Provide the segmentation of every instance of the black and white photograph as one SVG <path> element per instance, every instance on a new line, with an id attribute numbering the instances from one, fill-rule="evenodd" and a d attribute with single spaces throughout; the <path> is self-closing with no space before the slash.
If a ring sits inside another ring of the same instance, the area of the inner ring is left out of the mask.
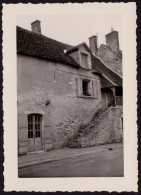
<path id="1" fill-rule="evenodd" d="M 11 22 L 14 15 L 13 23 L 9 24 L 9 28 L 14 34 L 12 41 L 12 35 L 6 36 L 9 33 L 4 29 L 5 36 L 10 44 L 15 43 L 13 55 L 11 59 L 13 58 L 14 69 L 9 70 L 5 67 L 5 76 L 7 79 L 11 70 L 14 72 L 12 82 L 14 82 L 13 91 L 15 91 L 11 96 L 11 104 L 13 98 L 13 105 L 14 109 L 13 116 L 7 118 L 5 121 L 6 128 L 5 137 L 10 138 L 7 124 L 15 124 L 13 146 L 11 136 L 11 150 L 9 140 L 5 145 L 7 157 L 12 151 L 15 151 L 14 157 L 16 161 L 5 159 L 6 166 L 13 161 L 13 174 L 16 174 L 18 188 L 20 191 L 29 189 L 37 191 L 41 189 L 36 186 L 36 178 L 40 182 L 39 186 L 45 188 L 42 182 L 43 180 L 51 182 L 51 178 L 63 183 L 64 179 L 93 179 L 100 179 L 105 182 L 105 186 L 110 184 L 112 178 L 112 186 L 121 181 L 121 186 L 127 187 L 123 181 L 127 179 L 129 188 L 132 179 L 135 178 L 137 166 L 131 155 L 136 155 L 136 113 L 133 118 L 132 115 L 136 109 L 133 104 L 136 100 L 136 81 L 131 79 L 135 79 L 136 63 L 134 55 L 135 47 L 135 43 L 130 42 L 130 32 L 133 37 L 131 41 L 135 41 L 134 34 L 135 30 L 131 30 L 134 26 L 134 19 L 127 23 L 129 34 L 127 32 L 124 25 L 126 20 L 130 14 L 134 16 L 135 4 L 121 4 L 110 5 L 113 10 L 118 10 L 112 12 L 109 6 L 92 3 L 88 9 L 88 4 L 80 5 L 40 5 L 26 5 L 17 5 L 15 14 L 13 8 L 9 6 L 5 6 L 5 13 L 11 13 Z M 26 187 L 22 188 L 18 182 L 29 182 Z M 10 109 L 10 103 L 6 102 L 5 109 Z M 4 14 L 4 20 L 10 20 Z M 10 112 L 6 112 L 6 116 L 10 116 Z M 127 43 L 128 50 L 124 49 Z M 5 172 L 8 176 L 8 167 Z M 33 189 L 29 187 L 32 182 Z M 115 188 L 108 188 L 113 191 Z M 5 21 L 4 25 L 8 27 Z M 134 166 L 134 169 L 128 168 Z M 134 174 L 132 178 L 130 174 Z M 135 190 L 136 183 L 133 188 Z M 56 187 L 57 190 L 61 189 Z"/>
<path id="2" fill-rule="evenodd" d="M 73 16 L 42 16 L 40 21 L 40 16 L 35 16 L 17 16 L 18 23 L 17 28 L 17 89 L 18 129 L 18 149 L 19 177 L 97 177 L 124 176 L 123 171 L 123 105 L 122 96 L 123 92 L 122 81 L 122 50 L 120 49 L 119 30 L 121 20 L 120 16 L 106 15 L 95 16 L 93 21 L 89 15 Z M 99 40 L 98 35 L 104 36 L 103 31 L 109 31 L 105 36 L 105 42 L 98 45 Z M 32 25 L 30 30 L 23 28 L 24 24 L 26 26 Z M 49 28 L 50 37 L 46 36 Z M 82 39 L 86 37 L 88 44 Z M 30 22 L 32 18 L 38 19 Z M 44 32 L 41 31 L 44 24 Z M 87 34 L 93 35 L 87 38 Z M 100 31 L 102 25 L 104 30 Z M 77 44 L 72 46 L 71 42 Z M 68 42 L 64 43 L 65 38 Z M 59 37 L 57 41 L 55 37 Z"/>

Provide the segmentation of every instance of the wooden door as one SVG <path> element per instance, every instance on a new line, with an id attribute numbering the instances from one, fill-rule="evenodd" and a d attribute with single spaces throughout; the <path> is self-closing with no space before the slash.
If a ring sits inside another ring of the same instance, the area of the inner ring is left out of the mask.
<path id="1" fill-rule="evenodd" d="M 29 152 L 36 151 L 38 151 L 42 150 L 42 139 L 41 141 L 42 137 L 42 115 L 38 114 L 32 114 L 28 115 L 28 146 Z"/>

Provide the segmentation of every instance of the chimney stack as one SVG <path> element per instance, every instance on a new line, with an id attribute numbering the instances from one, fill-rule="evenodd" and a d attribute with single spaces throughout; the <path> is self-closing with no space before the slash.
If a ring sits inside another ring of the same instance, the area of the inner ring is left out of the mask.
<path id="1" fill-rule="evenodd" d="M 33 22 L 32 21 L 31 26 L 32 32 L 39 33 L 41 34 L 41 24 L 39 23 L 42 23 L 38 20 L 37 20 Z"/>
<path id="2" fill-rule="evenodd" d="M 118 32 L 113 30 L 113 28 L 112 28 L 110 33 L 105 36 L 106 38 L 106 43 L 109 48 L 114 52 L 120 51 L 119 50 L 119 43 Z"/>
<path id="3" fill-rule="evenodd" d="M 89 38 L 89 45 L 92 53 L 96 56 L 97 56 L 98 49 L 97 44 L 97 36 L 95 35 Z"/>

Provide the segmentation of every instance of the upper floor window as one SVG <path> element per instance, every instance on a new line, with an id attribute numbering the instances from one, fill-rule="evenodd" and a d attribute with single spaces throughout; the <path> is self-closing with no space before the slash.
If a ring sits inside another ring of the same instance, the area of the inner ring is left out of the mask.
<path id="1" fill-rule="evenodd" d="M 82 53 L 81 52 L 81 57 L 82 67 L 86 68 L 90 68 L 88 66 L 88 54 Z"/>
<path id="2" fill-rule="evenodd" d="M 79 77 L 81 78 L 76 78 L 76 89 L 77 97 L 87 97 L 94 98 L 98 99 L 96 98 L 101 98 L 100 91 L 100 80 L 93 80 L 85 78 L 83 78 Z"/>
<path id="3" fill-rule="evenodd" d="M 82 83 L 82 91 L 84 96 L 91 96 L 92 94 L 90 87 L 91 82 L 90 84 L 91 81 L 89 80 L 84 80 L 83 78 Z"/>
<path id="4" fill-rule="evenodd" d="M 75 47 L 67 51 L 67 55 L 70 55 L 82 68 L 87 69 L 91 69 L 92 67 L 91 53 L 90 52 L 86 45 L 87 44 L 82 43 L 84 44 L 82 44 L 77 47 Z"/>

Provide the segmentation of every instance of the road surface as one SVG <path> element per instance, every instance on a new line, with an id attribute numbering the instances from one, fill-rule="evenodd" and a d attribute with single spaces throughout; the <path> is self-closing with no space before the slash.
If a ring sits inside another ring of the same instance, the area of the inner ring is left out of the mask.
<path id="1" fill-rule="evenodd" d="M 119 148 L 117 149 L 109 150 L 91 153 L 82 155 L 77 157 L 73 157 L 68 159 L 64 159 L 52 162 L 28 167 L 19 169 L 19 177 L 48 177 L 122 177 L 124 176 L 123 165 L 123 148 Z"/>

